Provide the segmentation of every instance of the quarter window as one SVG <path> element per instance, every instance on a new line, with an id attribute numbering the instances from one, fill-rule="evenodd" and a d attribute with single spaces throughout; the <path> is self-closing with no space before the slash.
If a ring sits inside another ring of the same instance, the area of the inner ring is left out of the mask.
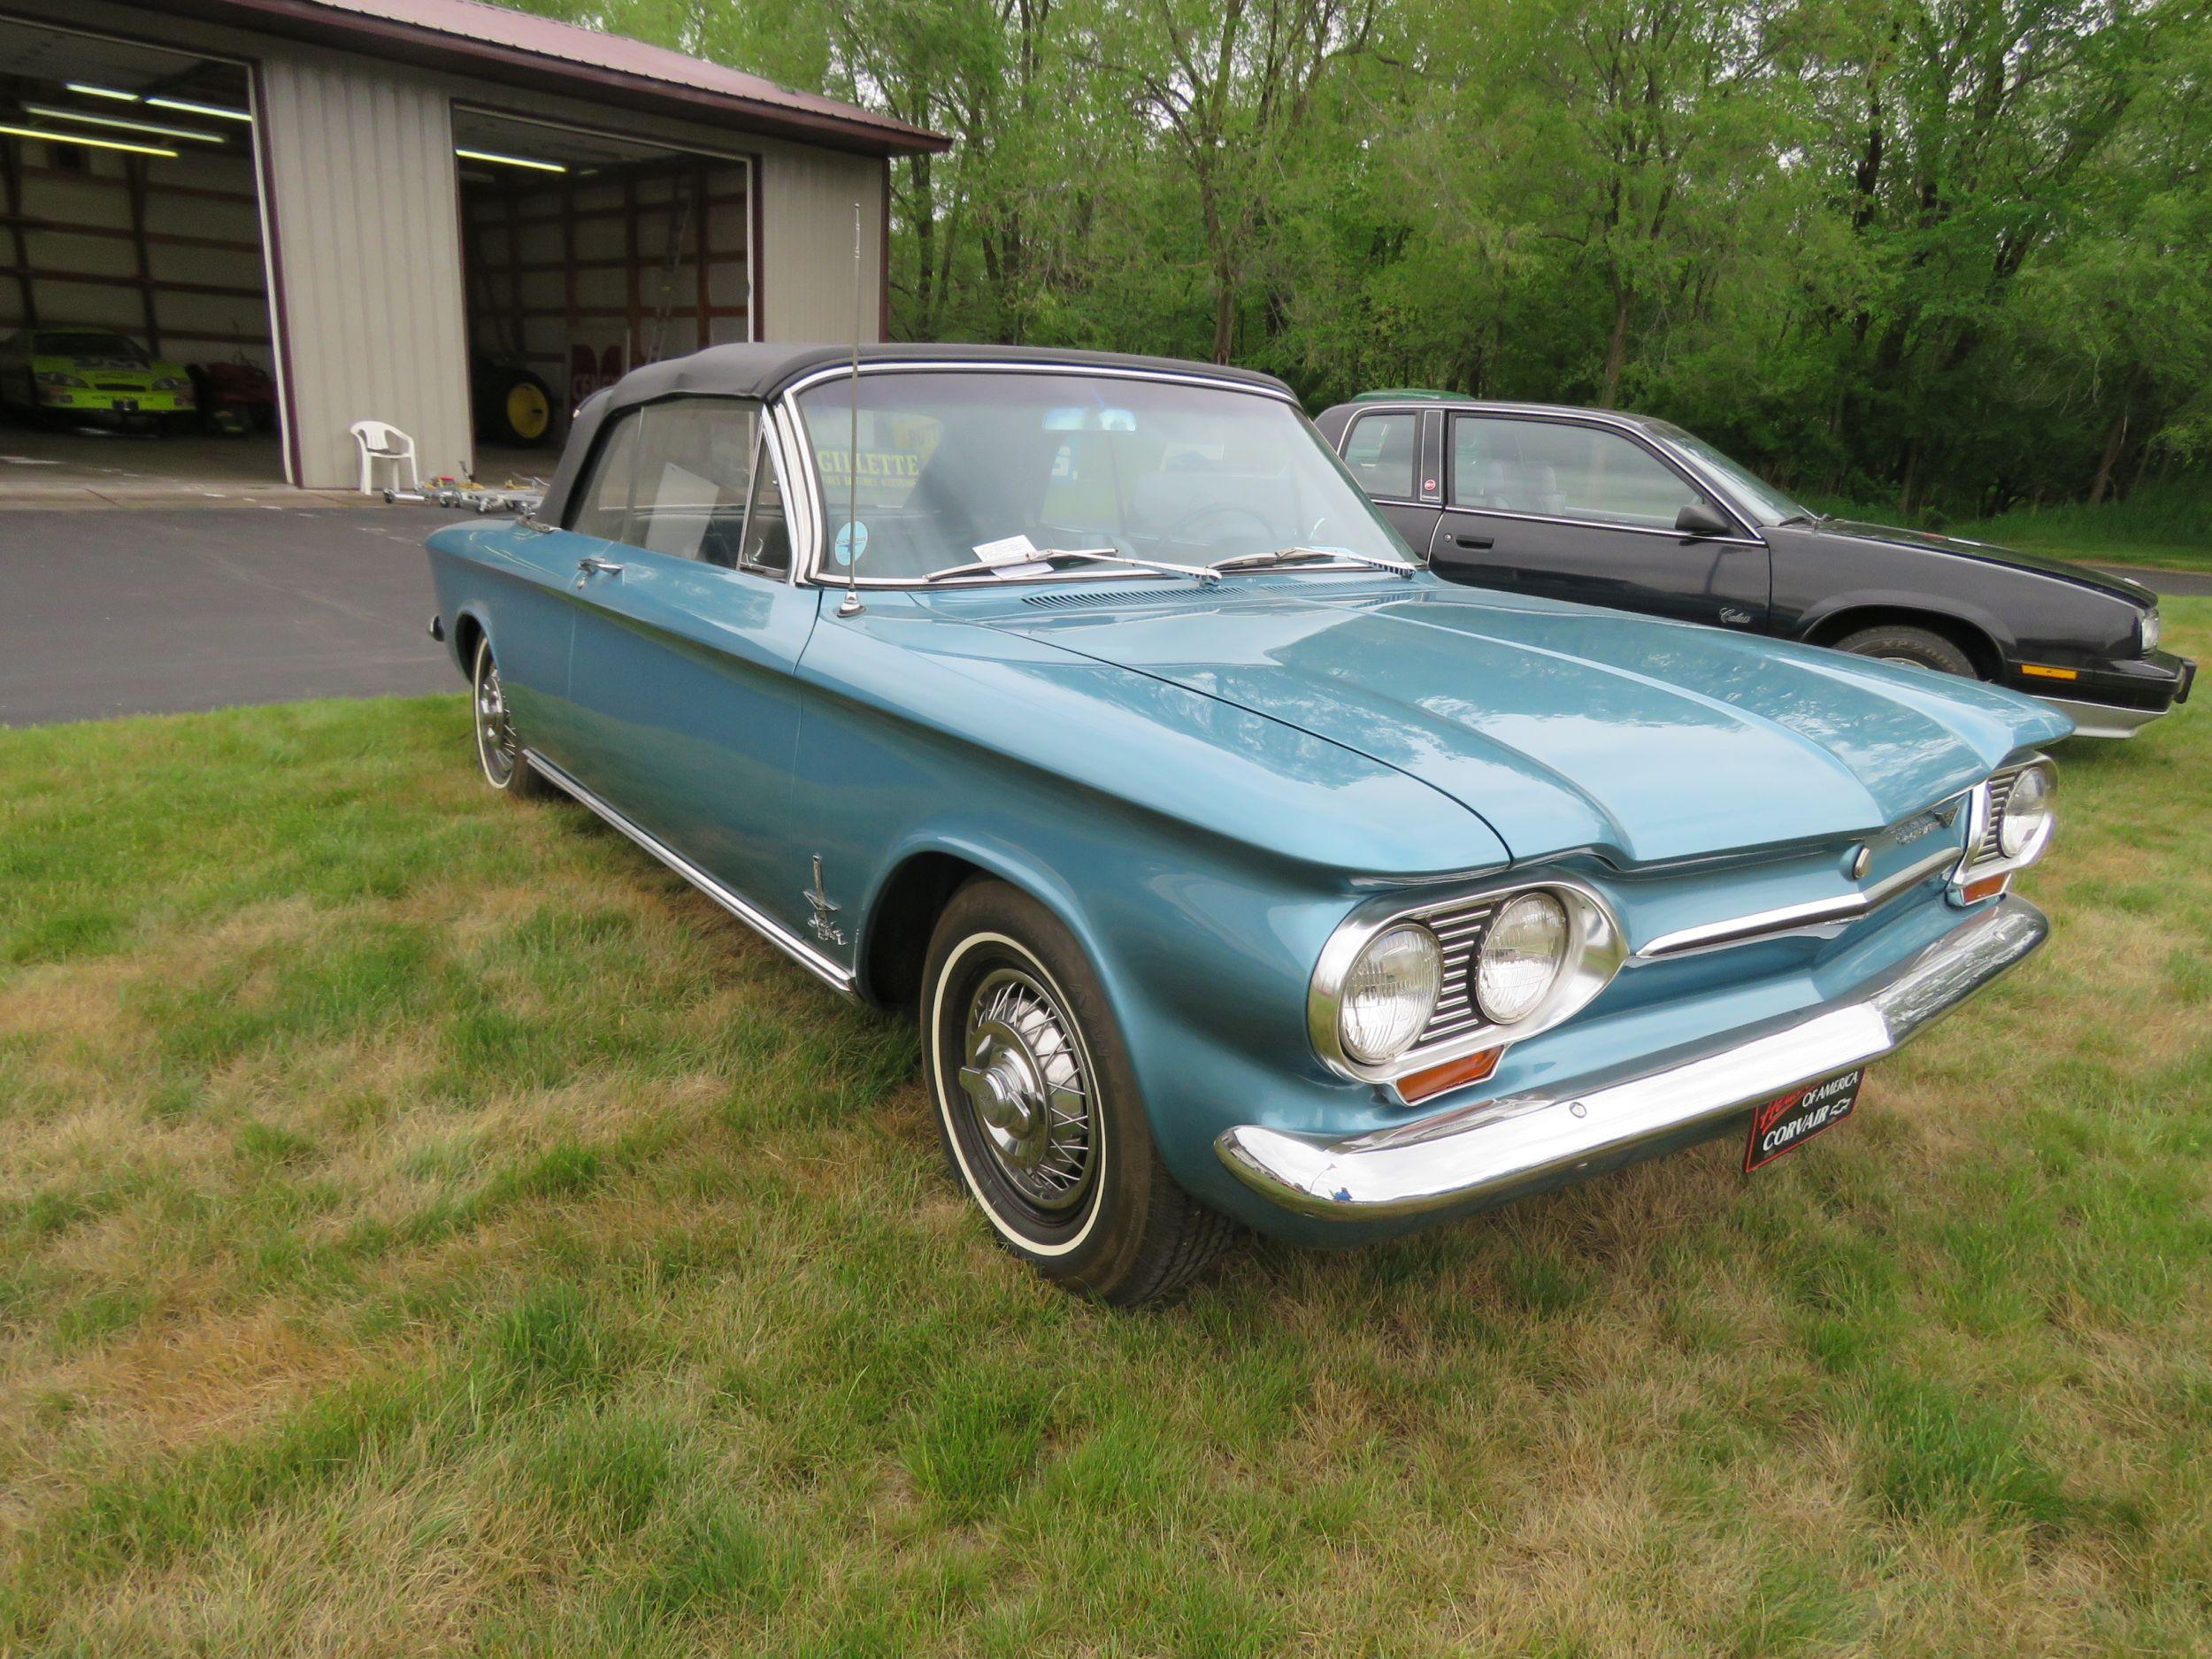
<path id="1" fill-rule="evenodd" d="M 626 540 L 626 528 L 632 504 L 635 446 L 640 424 L 635 415 L 620 417 L 612 430 L 602 440 L 589 472 L 576 494 L 577 505 L 570 512 L 567 527 L 582 534 L 618 541 Z"/>
<path id="2" fill-rule="evenodd" d="M 1455 507 L 1568 518 L 1637 527 L 1672 528 L 1682 508 L 1704 499 L 1694 487 L 1649 452 L 1622 434 L 1590 426 L 1511 419 L 1461 416 L 1452 421 L 1452 503 Z"/>
<path id="3" fill-rule="evenodd" d="M 666 556 L 728 565 L 739 564 L 759 435 L 759 406 L 744 401 L 717 398 L 684 398 L 657 403 L 624 417 L 605 443 L 580 497 L 584 504 L 572 518 L 571 528 Z"/>
<path id="4" fill-rule="evenodd" d="M 778 476 L 764 435 L 754 472 L 751 499 L 746 519 L 740 564 L 743 567 L 782 576 L 791 569 L 791 551 L 787 518 Z"/>
<path id="5" fill-rule="evenodd" d="M 1367 414 L 1355 419 L 1342 456 L 1358 482 L 1370 496 L 1405 500 L 1414 498 L 1419 415 L 1413 413 Z"/>

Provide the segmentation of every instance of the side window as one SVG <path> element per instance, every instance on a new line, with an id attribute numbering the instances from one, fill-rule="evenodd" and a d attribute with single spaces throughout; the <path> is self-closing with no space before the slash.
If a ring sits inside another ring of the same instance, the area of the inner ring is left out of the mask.
<path id="1" fill-rule="evenodd" d="M 736 565 L 758 434 L 758 405 L 728 399 L 687 398 L 651 404 L 642 411 L 635 469 L 634 502 L 624 541 L 654 553 L 728 565 Z"/>
<path id="2" fill-rule="evenodd" d="M 1672 528 L 1682 507 L 1705 499 L 1696 489 L 1656 457 L 1625 436 L 1592 426 L 1461 415 L 1452 421 L 1452 502 L 1455 506 L 1570 518 L 1636 527 Z"/>
<path id="3" fill-rule="evenodd" d="M 626 540 L 626 527 L 631 508 L 639 419 L 634 413 L 619 417 L 613 429 L 603 437 L 588 472 L 575 493 L 566 527 L 584 534 L 618 541 Z"/>
<path id="4" fill-rule="evenodd" d="M 764 432 L 754 472 L 750 503 L 746 518 L 740 562 L 740 567 L 781 576 L 789 572 L 792 559 L 787 525 L 778 477 L 767 448 L 767 438 Z"/>
<path id="5" fill-rule="evenodd" d="M 1414 499 L 1419 416 L 1415 413 L 1378 413 L 1356 417 L 1342 457 L 1360 485 L 1370 495 L 1403 500 Z"/>

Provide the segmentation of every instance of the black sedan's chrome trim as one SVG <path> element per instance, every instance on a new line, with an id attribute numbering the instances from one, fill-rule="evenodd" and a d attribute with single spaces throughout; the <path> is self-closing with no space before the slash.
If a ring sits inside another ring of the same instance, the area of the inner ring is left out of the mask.
<path id="1" fill-rule="evenodd" d="M 1540 1089 L 1448 1109 L 1403 1125 L 1340 1140 L 1251 1125 L 1228 1128 L 1216 1141 L 1217 1154 L 1231 1174 L 1265 1199 L 1297 1214 L 1342 1221 L 1388 1220 L 1495 1204 L 1731 1131 L 1752 1107 L 1796 1087 L 1841 1075 L 1888 1055 L 2042 945 L 2049 928 L 2043 915 L 2022 900 L 2008 897 L 1961 920 L 1950 932 L 1832 1003 L 1715 1036 L 1661 1056 L 1551 1082 Z"/>
<path id="2" fill-rule="evenodd" d="M 2041 695 L 2035 700 L 2073 720 L 2076 736 L 2119 740 L 2131 738 L 2146 726 L 2170 712 L 2173 705 L 2155 709 L 2136 708 Z"/>
<path id="3" fill-rule="evenodd" d="M 530 766 L 820 979 L 847 995 L 857 995 L 854 973 L 806 943 L 758 908 L 647 832 L 534 749 L 524 750 Z"/>

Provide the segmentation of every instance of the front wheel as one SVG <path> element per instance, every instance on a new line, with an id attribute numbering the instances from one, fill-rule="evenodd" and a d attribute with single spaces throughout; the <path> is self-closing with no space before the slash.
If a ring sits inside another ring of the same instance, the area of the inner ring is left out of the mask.
<path id="1" fill-rule="evenodd" d="M 1003 882 L 979 879 L 959 891 L 939 922 L 931 943 L 919 1013 L 925 1068 L 948 1162 L 1006 1248 L 1055 1282 L 1121 1306 L 1141 1302 L 1173 1290 L 1210 1263 L 1232 1237 L 1232 1223 L 1185 1194 L 1161 1163 L 1107 1000 L 1072 934 L 1041 904 Z"/>
<path id="2" fill-rule="evenodd" d="M 488 635 L 479 640 L 473 659 L 472 682 L 474 735 L 480 769 L 490 787 L 522 798 L 540 798 L 554 791 L 531 764 L 527 752 L 521 744 Z"/>
<path id="3" fill-rule="evenodd" d="M 1953 641 L 1930 630 L 1902 625 L 1876 626 L 1861 630 L 1837 641 L 1837 649 L 1879 660 L 1927 668 L 1936 672 L 1969 679 L 1978 678 L 1970 659 Z"/>

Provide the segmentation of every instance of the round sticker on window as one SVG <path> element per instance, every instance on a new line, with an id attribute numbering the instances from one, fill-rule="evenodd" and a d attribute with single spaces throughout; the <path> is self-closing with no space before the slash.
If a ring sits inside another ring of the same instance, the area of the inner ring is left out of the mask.
<path id="1" fill-rule="evenodd" d="M 856 557 L 864 556 L 870 538 L 865 522 L 849 522 L 838 530 L 834 544 L 834 557 L 840 565 L 849 565 Z"/>

